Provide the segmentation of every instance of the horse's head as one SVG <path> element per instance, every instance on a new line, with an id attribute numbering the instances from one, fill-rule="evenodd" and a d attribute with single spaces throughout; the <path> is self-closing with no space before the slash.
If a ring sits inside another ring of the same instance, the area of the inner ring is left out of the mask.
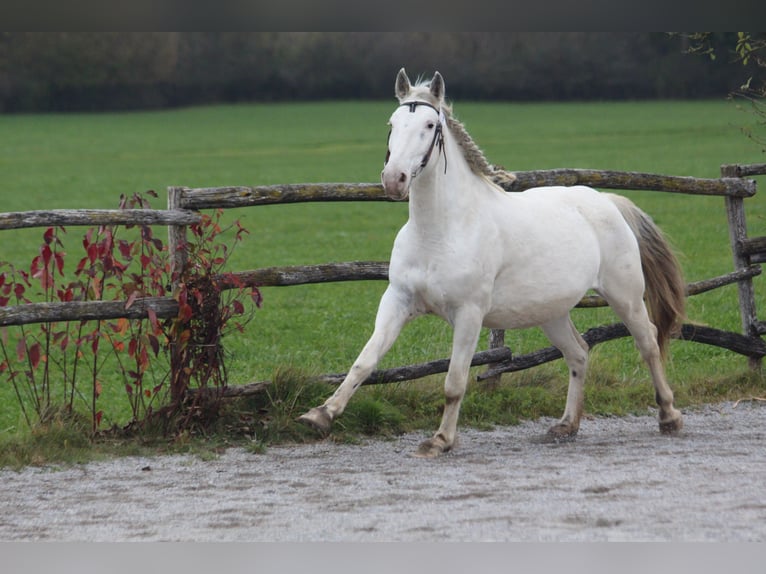
<path id="1" fill-rule="evenodd" d="M 402 200 L 408 198 L 411 181 L 425 170 L 431 168 L 438 160 L 439 152 L 443 152 L 443 134 L 445 127 L 445 120 L 442 109 L 444 103 L 445 85 L 442 77 L 437 71 L 430 82 L 424 85 L 412 86 L 403 67 L 396 77 L 395 92 L 400 104 L 389 119 L 390 131 L 384 168 L 381 174 L 382 184 L 387 195 L 393 199 Z M 432 153 L 437 147 L 437 153 Z"/>

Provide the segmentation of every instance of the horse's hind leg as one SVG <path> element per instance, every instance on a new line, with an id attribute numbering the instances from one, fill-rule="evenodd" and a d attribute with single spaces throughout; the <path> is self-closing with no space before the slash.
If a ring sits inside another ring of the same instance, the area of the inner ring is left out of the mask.
<path id="1" fill-rule="evenodd" d="M 642 301 L 641 308 L 632 316 L 621 317 L 634 338 L 637 347 L 642 357 L 649 367 L 655 389 L 655 399 L 659 409 L 659 423 L 660 431 L 664 433 L 671 433 L 679 431 L 683 425 L 681 412 L 674 407 L 674 395 L 667 382 L 664 366 L 657 340 L 656 329 L 649 319 L 645 306 Z"/>
<path id="2" fill-rule="evenodd" d="M 607 300 L 615 312 L 623 321 L 634 339 L 636 347 L 649 368 L 655 390 L 655 399 L 659 409 L 659 428 L 662 433 L 673 433 L 679 431 L 684 426 L 681 412 L 674 407 L 674 395 L 667 382 L 663 361 L 657 341 L 657 330 L 654 324 L 650 320 L 647 309 L 641 296 L 635 302 L 625 301 L 623 291 L 623 299 L 610 298 L 608 293 L 601 293 Z"/>
<path id="3" fill-rule="evenodd" d="M 563 416 L 558 423 L 549 429 L 548 433 L 556 438 L 562 438 L 571 437 L 577 434 L 583 409 L 583 390 L 588 358 L 588 346 L 576 329 L 569 316 L 569 314 L 542 325 L 543 331 L 550 340 L 562 353 L 569 370 L 569 382 L 566 406 Z"/>

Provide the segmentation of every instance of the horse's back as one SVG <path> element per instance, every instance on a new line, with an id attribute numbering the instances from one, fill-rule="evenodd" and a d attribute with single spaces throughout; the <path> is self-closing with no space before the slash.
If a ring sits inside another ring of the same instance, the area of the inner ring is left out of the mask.
<path id="1" fill-rule="evenodd" d="M 541 323 L 567 312 L 588 290 L 600 288 L 603 273 L 607 273 L 618 256 L 626 255 L 639 262 L 635 239 L 620 212 L 607 195 L 586 186 L 572 187 L 541 187 L 507 195 L 503 208 L 494 210 L 492 217 L 502 239 L 496 247 L 503 250 L 504 256 L 495 278 L 492 308 L 487 320 L 488 326 L 527 326 Z"/>
<path id="2" fill-rule="evenodd" d="M 511 201 L 522 199 L 526 205 L 540 205 L 554 212 L 563 209 L 577 209 L 585 216 L 602 211 L 611 212 L 615 207 L 608 194 L 600 192 L 593 188 L 582 185 L 574 186 L 546 186 L 530 188 L 522 192 L 512 193 L 507 193 L 506 197 Z"/>
<path id="3" fill-rule="evenodd" d="M 554 236 L 568 242 L 581 243 L 586 236 L 592 236 L 597 241 L 600 253 L 615 248 L 622 249 L 625 242 L 631 250 L 636 239 L 612 198 L 613 194 L 603 193 L 586 186 L 551 186 L 531 188 L 523 192 L 506 194 L 508 210 L 518 212 L 527 223 L 525 227 L 531 230 L 544 229 L 540 234 Z"/>

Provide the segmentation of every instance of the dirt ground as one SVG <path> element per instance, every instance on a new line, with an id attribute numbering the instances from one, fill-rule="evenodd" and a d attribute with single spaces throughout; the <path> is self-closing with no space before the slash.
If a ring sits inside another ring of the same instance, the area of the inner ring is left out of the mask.
<path id="1" fill-rule="evenodd" d="M 0 540 L 60 541 L 690 541 L 766 541 L 766 402 L 746 401 L 708 406 L 685 413 L 685 429 L 675 437 L 659 435 L 655 415 L 584 419 L 576 441 L 553 444 L 542 439 L 553 419 L 543 419 L 490 431 L 462 430 L 457 450 L 433 461 L 409 456 L 426 435 L 414 432 L 391 440 L 371 440 L 351 445 L 325 441 L 310 445 L 270 447 L 264 455 L 233 448 L 212 461 L 190 456 L 119 459 L 65 468 L 28 468 L 21 471 L 0 470 Z"/>

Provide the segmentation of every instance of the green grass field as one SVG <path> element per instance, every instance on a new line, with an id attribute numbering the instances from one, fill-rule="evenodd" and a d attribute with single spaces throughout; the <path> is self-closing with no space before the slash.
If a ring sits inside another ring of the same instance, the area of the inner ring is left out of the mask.
<path id="1" fill-rule="evenodd" d="M 58 208 L 116 208 L 119 195 L 155 189 L 161 194 L 154 207 L 164 207 L 166 186 L 179 185 L 194 187 L 328 181 L 347 182 L 377 182 L 385 151 L 386 123 L 395 103 L 390 102 L 233 105 L 139 113 L 0 116 L 0 179 L 3 187 L 2 212 Z M 661 102 L 511 104 L 456 102 L 453 109 L 493 163 L 520 170 L 571 167 L 638 171 L 717 178 L 721 163 L 764 162 L 763 151 L 738 130 L 753 119 L 727 101 Z M 383 281 L 340 284 L 263 289 L 264 303 L 244 335 L 232 335 L 227 342 L 231 385 L 271 378 L 276 371 L 291 368 L 308 373 L 345 372 L 370 333 Z M 225 217 L 240 219 L 250 234 L 231 259 L 231 270 L 338 261 L 387 259 L 394 236 L 407 217 L 407 205 L 370 202 L 273 206 L 233 210 Z M 669 234 L 679 251 L 687 280 L 694 281 L 732 270 L 723 199 L 626 191 Z M 716 348 L 674 341 L 669 371 L 672 386 L 688 386 L 683 395 L 692 401 L 695 386 L 733 380 L 746 372 L 746 360 Z M 386 367 L 448 356 L 451 332 L 440 320 L 425 317 L 408 326 L 381 366 Z M 593 378 L 644 385 L 649 406 L 652 395 L 647 374 L 628 339 L 597 346 L 592 355 Z M 690 299 L 689 316 L 695 322 L 740 331 L 735 286 Z M 3 231 L 0 259 L 27 266 L 36 252 L 43 230 Z M 766 201 L 762 192 L 747 204 L 750 235 L 766 235 Z M 519 354 L 548 344 L 537 329 L 508 333 L 507 342 Z M 11 389 L 0 388 L 0 433 L 17 427 L 19 417 Z M 581 330 L 612 320 L 609 310 L 577 311 L 574 319 Z M 116 388 L 105 408 L 108 422 L 122 422 L 127 413 Z M 66 250 L 77 253 L 83 229 L 68 229 Z M 761 314 L 766 315 L 765 279 L 756 279 Z M 539 368 L 545 373 L 563 374 L 561 363 Z M 519 381 L 535 381 L 536 374 L 523 374 Z"/>

